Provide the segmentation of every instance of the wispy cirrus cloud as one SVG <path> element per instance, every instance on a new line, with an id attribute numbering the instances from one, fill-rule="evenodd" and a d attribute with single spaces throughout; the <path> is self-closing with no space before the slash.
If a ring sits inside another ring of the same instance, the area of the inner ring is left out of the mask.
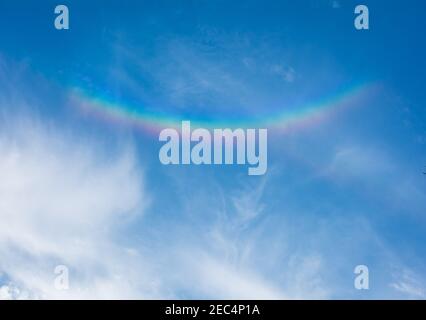
<path id="1" fill-rule="evenodd" d="M 52 298 L 59 297 L 71 298 L 80 296 L 107 297 L 112 294 L 120 296 L 132 295 L 133 289 L 128 275 L 132 273 L 126 265 L 134 257 L 114 240 L 118 227 L 123 226 L 137 216 L 143 214 L 149 199 L 144 190 L 144 179 L 131 151 L 124 151 L 113 156 L 103 152 L 92 143 L 79 143 L 75 137 L 63 135 L 59 130 L 44 128 L 29 121 L 16 124 L 15 129 L 0 134 L 0 173 L 2 177 L 0 184 L 0 217 L 3 222 L 0 226 L 0 269 L 15 287 L 27 292 L 28 297 Z M 55 266 L 60 264 L 66 265 L 72 273 L 70 290 L 62 292 L 56 290 L 53 284 Z M 134 261 L 135 265 L 139 265 L 139 261 Z"/>

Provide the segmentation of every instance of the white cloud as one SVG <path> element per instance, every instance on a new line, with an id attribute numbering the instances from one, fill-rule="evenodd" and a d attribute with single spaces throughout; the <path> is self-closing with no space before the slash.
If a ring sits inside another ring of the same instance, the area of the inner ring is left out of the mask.
<path id="1" fill-rule="evenodd" d="M 191 288 L 194 293 L 209 297 L 213 299 L 219 297 L 223 299 L 287 299 L 288 297 L 280 288 L 264 275 L 262 276 L 259 272 L 253 271 L 246 267 L 238 266 L 221 258 L 196 251 L 192 251 L 191 256 L 187 256 L 186 260 L 188 264 L 186 279 L 190 279 L 192 284 L 196 283 L 197 285 Z"/>
<path id="2" fill-rule="evenodd" d="M 424 191 L 421 172 L 421 168 L 413 171 L 412 167 L 407 167 L 400 162 L 395 154 L 387 153 L 376 147 L 366 144 L 363 146 L 357 144 L 349 146 L 339 147 L 333 155 L 329 165 L 318 174 L 324 176 L 332 180 L 336 183 L 344 183 L 348 185 L 361 187 L 360 190 L 364 192 L 368 191 L 369 197 L 373 196 L 378 200 L 386 204 L 389 210 L 394 210 L 404 215 L 410 214 L 413 216 L 423 217 L 423 213 L 422 209 L 426 201 L 426 195 Z"/>
<path id="3" fill-rule="evenodd" d="M 4 285 L 0 287 L 0 300 L 10 300 L 14 298 L 14 296 L 13 289 L 6 285 Z"/>
<path id="4" fill-rule="evenodd" d="M 405 297 L 415 299 L 425 299 L 426 297 L 425 287 L 422 283 L 420 279 L 410 270 L 405 268 L 399 272 L 396 280 L 390 284 L 390 287 L 403 294 Z"/>
<path id="5" fill-rule="evenodd" d="M 44 128 L 30 121 L 16 122 L 13 130 L 11 125 L 0 133 L 0 214 L 0 269 L 10 280 L 14 288 L 30 291 L 30 297 L 54 298 L 59 297 L 71 298 L 88 294 L 93 298 L 131 295 L 136 292 L 131 282 L 133 275 L 128 264 L 131 260 L 136 267 L 141 263 L 133 258 L 113 240 L 116 235 L 116 228 L 132 218 L 142 214 L 148 199 L 144 190 L 142 174 L 131 151 L 125 150 L 115 155 L 111 155 L 93 142 L 82 141 L 71 135 L 67 136 L 52 128 Z M 59 264 L 63 264 L 70 268 L 70 290 L 61 293 L 53 287 L 54 267 Z M 2 296 L 12 296 L 10 286 L 2 286 Z"/>
<path id="6" fill-rule="evenodd" d="M 323 259 L 320 254 L 307 249 L 290 247 L 292 243 L 298 243 L 297 239 L 291 239 L 292 231 L 284 208 L 278 215 L 272 210 L 264 198 L 265 190 L 268 186 L 268 179 L 263 178 L 249 182 L 244 179 L 235 185 L 234 191 L 224 190 L 216 186 L 205 185 L 204 190 L 191 195 L 198 201 L 192 203 L 191 212 L 201 212 L 204 218 L 201 226 L 192 219 L 182 221 L 182 225 L 191 225 L 191 233 L 179 238 L 180 245 L 175 247 L 176 260 L 173 264 L 177 267 L 175 271 L 176 279 L 174 283 L 184 292 L 188 292 L 191 297 L 234 299 L 294 299 L 301 298 L 310 299 L 327 298 L 331 293 L 325 288 Z M 173 226 L 178 230 L 181 226 Z"/>
<path id="7" fill-rule="evenodd" d="M 389 158 L 378 150 L 370 148 L 353 145 L 353 146 L 339 148 L 334 155 L 334 157 L 325 171 L 330 175 L 342 179 L 349 179 L 371 177 L 381 176 L 392 171 L 393 166 Z"/>
<path id="8" fill-rule="evenodd" d="M 271 68 L 271 72 L 274 74 L 279 76 L 287 82 L 290 83 L 294 82 L 296 78 L 296 73 L 293 67 L 288 67 L 281 65 L 273 65 Z"/>

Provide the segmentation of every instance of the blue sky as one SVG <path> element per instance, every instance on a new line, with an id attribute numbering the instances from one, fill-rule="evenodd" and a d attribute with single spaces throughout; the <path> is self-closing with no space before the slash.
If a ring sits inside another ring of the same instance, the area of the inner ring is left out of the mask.
<path id="1" fill-rule="evenodd" d="M 364 1 L 370 12 L 370 31 L 354 29 L 354 8 L 361 2 L 345 0 L 263 1 L 109 1 L 64 1 L 70 11 L 70 30 L 56 30 L 53 25 L 55 1 L 4 1 L 0 2 L 0 217 L 0 298 L 311 298 L 330 299 L 425 298 L 426 294 L 426 194 L 425 75 L 424 11 L 426 6 L 422 1 Z M 122 108 L 173 116 L 183 120 L 216 119 L 225 123 L 244 118 L 263 127 L 263 119 L 294 112 L 314 104 L 322 116 L 284 129 L 268 128 L 268 172 L 262 176 L 248 176 L 246 166 L 163 166 L 158 159 L 158 134 L 138 123 L 106 117 L 82 108 L 84 100 L 94 97 Z M 59 291 L 52 285 L 55 265 L 66 265 L 70 271 L 70 290 Z M 369 266 L 370 290 L 355 290 L 353 269 L 360 264 Z M 87 95 L 75 100 L 76 88 Z M 323 101 L 331 101 L 331 111 L 325 110 Z"/>

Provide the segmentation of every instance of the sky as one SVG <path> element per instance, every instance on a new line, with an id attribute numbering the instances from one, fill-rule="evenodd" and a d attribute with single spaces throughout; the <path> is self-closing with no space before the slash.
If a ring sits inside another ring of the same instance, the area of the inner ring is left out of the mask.
<path id="1" fill-rule="evenodd" d="M 426 74 L 425 1 L 344 0 L 262 1 L 135 1 L 125 0 L 23 1 L 1 0 L 0 13 L 0 299 L 410 299 L 426 299 L 426 117 L 424 81 Z M 265 175 L 249 176 L 245 165 L 163 165 L 159 160 L 159 131 L 184 120 L 211 128 L 268 128 L 268 169 Z M 62 3 L 69 7 L 70 30 L 56 30 L 54 7 Z M 369 6 L 369 30 L 356 30 L 354 9 L 359 3 Z M 366 265 L 369 271 L 369 290 L 357 290 L 354 286 L 355 266 Z M 68 268 L 69 286 L 65 291 L 54 286 L 57 265 Z"/>

